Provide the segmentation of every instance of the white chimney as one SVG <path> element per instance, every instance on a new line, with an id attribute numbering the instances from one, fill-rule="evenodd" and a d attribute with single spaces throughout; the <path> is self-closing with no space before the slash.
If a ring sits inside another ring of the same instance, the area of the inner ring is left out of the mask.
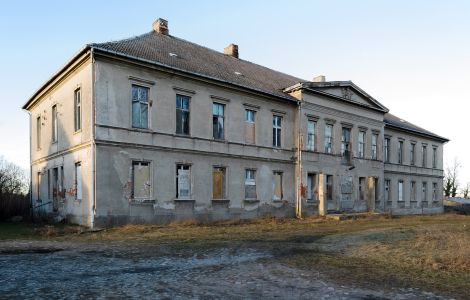
<path id="1" fill-rule="evenodd" d="M 320 75 L 315 77 L 314 77 L 312 81 L 313 82 L 326 82 L 326 77 L 324 75 Z"/>

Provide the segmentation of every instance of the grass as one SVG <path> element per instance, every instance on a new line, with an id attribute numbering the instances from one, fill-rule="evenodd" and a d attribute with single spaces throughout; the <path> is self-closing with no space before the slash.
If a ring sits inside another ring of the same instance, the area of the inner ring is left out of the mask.
<path id="1" fill-rule="evenodd" d="M 164 226 L 152 225 L 131 225 L 83 234 L 82 228 L 65 226 L 59 227 L 43 227 L 35 228 L 30 225 L 0 224 L 0 239 L 24 238 L 36 238 L 83 243 L 95 242 L 100 243 L 116 242 L 121 243 L 151 243 L 186 249 L 194 249 L 227 245 L 268 248 L 276 254 L 275 259 L 290 266 L 310 270 L 320 270 L 323 274 L 340 283 L 385 289 L 392 287 L 414 287 L 464 299 L 470 297 L 470 216 L 445 214 L 434 216 L 412 216 L 393 218 L 387 217 L 342 221 L 327 220 L 319 218 L 310 218 L 302 220 L 286 219 L 265 219 L 250 221 L 237 221 L 200 224 L 193 222 L 177 223 Z"/>

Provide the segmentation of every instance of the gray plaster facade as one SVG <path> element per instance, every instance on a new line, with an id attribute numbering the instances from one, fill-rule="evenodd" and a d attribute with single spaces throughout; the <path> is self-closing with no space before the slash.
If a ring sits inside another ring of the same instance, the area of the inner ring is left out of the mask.
<path id="1" fill-rule="evenodd" d="M 228 46 L 223 54 L 179 39 L 169 35 L 166 21 L 158 19 L 151 33 L 119 42 L 87 45 L 33 95 L 23 107 L 30 114 L 31 148 L 31 199 L 35 214 L 56 214 L 76 223 L 92 227 L 132 223 L 165 223 L 177 220 L 193 219 L 207 221 L 268 216 L 289 217 L 340 212 L 390 212 L 395 214 L 442 213 L 443 144 L 448 140 L 389 114 L 387 108 L 349 81 L 329 82 L 323 78 L 306 81 L 238 59 L 238 46 Z M 223 121 L 214 117 L 214 107 L 223 107 Z M 185 101 L 185 120 L 181 120 L 181 98 Z M 223 122 L 223 138 L 215 137 L 216 125 L 219 131 Z M 398 144 L 403 144 L 402 161 L 398 161 Z M 424 167 L 422 148 L 424 144 L 427 148 Z M 411 160 L 411 144 L 416 146 Z M 389 150 L 385 156 L 385 140 Z"/>

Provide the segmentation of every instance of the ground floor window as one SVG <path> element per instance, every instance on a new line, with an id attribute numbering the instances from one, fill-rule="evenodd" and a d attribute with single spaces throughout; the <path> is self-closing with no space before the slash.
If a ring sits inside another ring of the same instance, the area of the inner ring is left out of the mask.
<path id="1" fill-rule="evenodd" d="M 433 187 L 433 195 L 432 197 L 433 201 L 437 201 L 438 199 L 438 190 L 437 183 L 433 182 L 435 183 L 432 183 Z"/>
<path id="2" fill-rule="evenodd" d="M 387 179 L 384 182 L 384 198 L 385 202 L 386 202 L 390 201 L 391 197 L 390 199 L 390 189 L 391 181 Z"/>
<path id="3" fill-rule="evenodd" d="M 178 164 L 176 168 L 176 198 L 181 199 L 187 199 L 191 197 L 191 166 L 186 164 Z"/>
<path id="4" fill-rule="evenodd" d="M 132 164 L 132 190 L 131 199 L 139 199 L 141 200 L 146 199 L 150 199 L 151 191 L 150 168 L 150 163 L 141 161 L 134 161 Z"/>
<path id="5" fill-rule="evenodd" d="M 333 200 L 333 175 L 326 175 L 325 185 L 326 195 L 326 200 Z"/>
<path id="6" fill-rule="evenodd" d="M 256 188 L 256 170 L 250 169 L 246 169 L 245 172 L 245 199 L 257 199 Z"/>
<path id="7" fill-rule="evenodd" d="M 398 185 L 398 201 L 404 201 L 403 192 L 403 180 L 399 180 Z"/>
<path id="8" fill-rule="evenodd" d="M 282 200 L 283 196 L 283 190 L 282 179 L 283 173 L 279 171 L 275 171 L 273 174 L 274 179 L 273 186 L 274 193 L 273 194 L 273 200 Z"/>
<path id="9" fill-rule="evenodd" d="M 412 181 L 410 184 L 410 200 L 412 201 L 416 201 L 416 185 L 415 181 Z"/>
<path id="10" fill-rule="evenodd" d="M 309 173 L 307 176 L 307 200 L 312 202 L 316 201 L 316 178 L 317 180 L 316 174 L 312 173 Z"/>
<path id="11" fill-rule="evenodd" d="M 225 199 L 226 197 L 226 186 L 225 188 L 226 182 L 225 183 L 226 174 L 226 168 L 224 167 L 214 167 L 213 170 L 213 199 Z"/>
<path id="12" fill-rule="evenodd" d="M 366 178 L 364 177 L 359 177 L 359 199 L 361 200 L 365 200 L 366 198 Z"/>
<path id="13" fill-rule="evenodd" d="M 422 182 L 422 201 L 425 202 L 427 201 L 427 182 Z"/>

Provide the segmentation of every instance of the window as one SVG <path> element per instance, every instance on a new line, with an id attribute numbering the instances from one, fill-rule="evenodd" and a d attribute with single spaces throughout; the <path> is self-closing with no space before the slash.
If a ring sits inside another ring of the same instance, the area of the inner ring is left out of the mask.
<path id="1" fill-rule="evenodd" d="M 416 183 L 415 181 L 411 181 L 410 186 L 410 200 L 412 201 L 416 201 Z"/>
<path id="2" fill-rule="evenodd" d="M 426 145 L 422 145 L 422 167 L 427 167 L 427 147 Z"/>
<path id="3" fill-rule="evenodd" d="M 432 200 L 435 201 L 439 200 L 438 199 L 438 187 L 436 182 L 434 182 L 432 183 L 433 189 Z"/>
<path id="4" fill-rule="evenodd" d="M 53 168 L 52 171 L 52 191 L 53 203 L 52 201 L 53 210 L 54 212 L 58 211 L 59 205 L 58 193 L 59 181 L 59 172 L 58 168 Z"/>
<path id="5" fill-rule="evenodd" d="M 350 128 L 347 128 L 343 127 L 342 130 L 342 134 L 341 153 L 342 157 L 350 158 L 350 133 L 351 132 Z"/>
<path id="6" fill-rule="evenodd" d="M 365 146 L 365 140 L 366 132 L 362 131 L 359 131 L 358 140 L 358 157 L 360 158 L 364 158 Z"/>
<path id="7" fill-rule="evenodd" d="M 399 180 L 398 185 L 398 201 L 404 201 L 403 194 L 403 180 Z"/>
<path id="8" fill-rule="evenodd" d="M 326 193 L 326 200 L 333 200 L 333 175 L 326 175 L 326 179 L 325 181 L 326 189 L 325 187 Z"/>
<path id="9" fill-rule="evenodd" d="M 384 192 L 385 202 L 389 202 L 391 198 L 390 195 L 390 191 L 391 181 L 387 179 L 384 182 Z"/>
<path id="10" fill-rule="evenodd" d="M 257 199 L 256 188 L 256 179 L 255 181 L 256 174 L 256 170 L 250 169 L 246 169 L 245 172 L 245 199 Z"/>
<path id="11" fill-rule="evenodd" d="M 283 196 L 283 188 L 282 181 L 283 173 L 278 171 L 275 171 L 273 174 L 274 179 L 273 186 L 273 200 L 282 200 Z"/>
<path id="12" fill-rule="evenodd" d="M 149 88 L 144 87 L 136 85 L 132 85 L 132 128 L 139 128 L 146 129 L 150 126 L 148 126 L 149 94 Z"/>
<path id="13" fill-rule="evenodd" d="M 57 105 L 53 105 L 52 108 L 52 142 L 57 142 L 58 136 L 58 128 L 57 111 Z"/>
<path id="14" fill-rule="evenodd" d="M 255 144 L 255 111 L 251 110 L 245 110 L 245 143 L 250 144 Z"/>
<path id="15" fill-rule="evenodd" d="M 189 135 L 190 133 L 190 127 L 189 123 L 190 119 L 190 97 L 180 95 L 176 95 L 176 133 L 178 134 Z"/>
<path id="16" fill-rule="evenodd" d="M 80 130 L 81 130 L 82 117 L 81 106 L 81 91 L 80 89 L 76 89 L 74 93 L 74 131 L 76 132 Z"/>
<path id="17" fill-rule="evenodd" d="M 141 200 L 150 199 L 151 192 L 150 169 L 150 162 L 134 161 L 132 164 L 132 179 L 133 181 L 131 199 Z"/>
<path id="18" fill-rule="evenodd" d="M 312 202 L 316 201 L 316 174 L 312 173 L 309 173 L 307 176 L 307 200 Z"/>
<path id="19" fill-rule="evenodd" d="M 48 169 L 47 172 L 47 188 L 48 200 L 51 200 L 52 198 L 51 185 L 52 187 L 51 180 L 50 169 Z"/>
<path id="20" fill-rule="evenodd" d="M 37 172 L 37 200 L 41 200 L 41 193 L 42 177 L 41 172 Z"/>
<path id="21" fill-rule="evenodd" d="M 226 197 L 226 186 L 225 188 L 226 182 L 226 168 L 222 167 L 214 167 L 213 170 L 213 199 L 225 199 Z"/>
<path id="22" fill-rule="evenodd" d="M 433 147 L 433 157 L 432 164 L 433 168 L 437 168 L 437 147 Z"/>
<path id="23" fill-rule="evenodd" d="M 422 201 L 425 202 L 427 201 L 427 182 L 422 182 Z"/>
<path id="24" fill-rule="evenodd" d="M 371 145 L 371 157 L 374 161 L 375 160 L 378 158 L 377 151 L 378 134 L 372 134 Z"/>
<path id="25" fill-rule="evenodd" d="M 307 150 L 314 151 L 315 151 L 316 145 L 316 122 L 311 120 L 308 121 L 307 130 Z"/>
<path id="26" fill-rule="evenodd" d="M 361 200 L 365 200 L 366 198 L 366 178 L 364 177 L 359 177 L 359 199 Z"/>
<path id="27" fill-rule="evenodd" d="M 64 168 L 62 165 L 60 168 L 59 186 L 59 196 L 63 199 L 65 199 L 65 181 L 64 172 Z"/>
<path id="28" fill-rule="evenodd" d="M 415 163 L 415 145 L 416 144 L 412 143 L 410 145 L 410 165 L 414 165 Z"/>
<path id="29" fill-rule="evenodd" d="M 224 119 L 225 105 L 223 104 L 217 103 L 213 103 L 213 138 L 216 139 L 220 140 L 224 140 Z"/>
<path id="30" fill-rule="evenodd" d="M 41 148 L 41 118 L 39 115 L 36 120 L 36 137 L 37 149 L 40 150 Z"/>
<path id="31" fill-rule="evenodd" d="M 178 164 L 176 167 L 176 198 L 181 199 L 187 199 L 191 198 L 191 174 L 190 167 L 192 166 L 185 164 Z"/>
<path id="32" fill-rule="evenodd" d="M 324 144 L 324 152 L 327 153 L 332 153 L 332 141 L 333 125 L 329 124 L 327 124 L 325 125 Z"/>
<path id="33" fill-rule="evenodd" d="M 386 162 L 390 162 L 390 138 L 385 138 L 384 143 L 384 161 Z"/>
<path id="34" fill-rule="evenodd" d="M 78 200 L 82 200 L 82 177 L 81 162 L 77 162 L 76 164 L 75 162 L 75 199 Z"/>
<path id="35" fill-rule="evenodd" d="M 280 116 L 273 116 L 273 147 L 281 147 L 281 127 L 282 117 Z"/>
<path id="36" fill-rule="evenodd" d="M 403 162 L 403 141 L 399 141 L 398 146 L 398 164 L 402 164 Z"/>

